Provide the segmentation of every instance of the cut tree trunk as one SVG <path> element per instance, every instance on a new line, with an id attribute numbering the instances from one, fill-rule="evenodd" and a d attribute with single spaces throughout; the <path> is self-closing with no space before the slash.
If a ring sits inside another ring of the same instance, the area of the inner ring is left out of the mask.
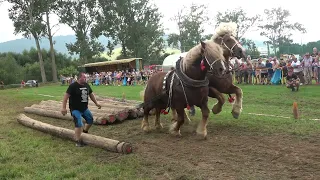
<path id="1" fill-rule="evenodd" d="M 96 96 L 96 99 L 99 101 L 108 101 L 117 103 L 121 103 L 131 105 L 136 105 L 142 103 L 142 101 L 130 100 L 124 99 L 124 100 L 121 98 L 106 97 L 102 96 Z"/>
<path id="2" fill-rule="evenodd" d="M 108 150 L 114 152 L 127 154 L 132 153 L 132 145 L 129 143 L 102 137 L 101 136 L 91 135 L 93 134 L 82 133 L 81 136 L 82 141 L 86 144 Z M 55 126 L 32 119 L 23 114 L 21 114 L 17 117 L 17 121 L 23 125 L 31 128 L 60 137 L 74 141 L 74 131 L 69 129 L 64 128 Z"/>
<path id="3" fill-rule="evenodd" d="M 128 118 L 128 117 L 133 118 L 131 117 L 136 117 L 141 114 L 140 113 L 140 111 L 138 115 L 137 112 L 138 111 L 128 109 L 124 107 L 101 103 L 102 109 L 97 109 L 97 108 L 93 102 L 89 101 L 88 106 L 89 104 L 88 108 L 89 108 L 91 112 L 96 112 L 103 113 L 114 114 L 116 118 L 118 121 L 122 121 Z M 40 105 L 50 106 L 59 108 L 62 106 L 62 102 L 61 101 L 57 101 L 50 100 L 46 101 L 42 101 L 41 100 Z M 67 106 L 68 108 L 68 104 L 67 102 Z M 106 108 L 103 108 L 104 107 Z"/>
<path id="4" fill-rule="evenodd" d="M 42 116 L 54 118 L 68 120 L 72 120 L 73 122 L 73 118 L 70 114 L 64 115 L 62 115 L 60 111 L 56 110 L 45 109 L 33 107 L 25 107 L 24 110 L 25 112 Z M 115 116 L 114 115 L 100 114 L 95 114 L 94 116 L 93 114 L 94 124 L 96 124 L 103 125 L 108 123 L 106 122 L 113 123 L 115 118 Z"/>
<path id="5" fill-rule="evenodd" d="M 119 121 L 123 121 L 128 118 L 129 114 L 128 111 L 121 110 L 121 111 L 114 109 L 105 110 L 103 109 L 94 109 L 94 108 L 89 106 L 89 108 L 94 118 L 95 117 L 105 117 L 108 123 L 113 123 L 117 120 Z M 35 108 L 52 110 L 55 111 L 59 111 L 62 109 L 58 106 L 53 106 L 49 104 L 43 104 L 39 105 L 35 104 L 31 106 L 31 107 Z"/>

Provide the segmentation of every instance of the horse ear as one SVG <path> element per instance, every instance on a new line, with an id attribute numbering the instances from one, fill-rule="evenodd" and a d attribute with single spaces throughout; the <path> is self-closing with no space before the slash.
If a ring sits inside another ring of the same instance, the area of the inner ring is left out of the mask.
<path id="1" fill-rule="evenodd" d="M 202 41 L 200 41 L 201 43 L 202 48 L 205 49 L 206 45 L 206 43 Z"/>

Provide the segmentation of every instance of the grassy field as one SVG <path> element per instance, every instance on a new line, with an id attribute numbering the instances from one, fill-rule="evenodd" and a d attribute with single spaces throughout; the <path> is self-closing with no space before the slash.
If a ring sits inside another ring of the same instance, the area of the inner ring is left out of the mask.
<path id="1" fill-rule="evenodd" d="M 182 138 L 171 137 L 168 133 L 168 127 L 170 123 L 170 115 L 160 117 L 165 128 L 159 132 L 155 131 L 145 135 L 140 128 L 140 119 L 127 121 L 120 124 L 107 126 L 93 126 L 90 133 L 110 138 L 131 142 L 134 147 L 134 153 L 127 155 L 122 155 L 91 147 L 77 148 L 73 142 L 54 137 L 47 134 L 30 129 L 19 124 L 16 120 L 16 116 L 23 111 L 23 107 L 48 99 L 61 100 L 68 86 L 49 85 L 44 87 L 34 88 L 0 90 L 1 101 L 0 108 L 0 179 L 152 179 L 206 179 L 210 178 L 227 179 L 265 179 L 320 178 L 320 157 L 319 153 L 320 139 L 320 121 L 309 120 L 319 118 L 320 113 L 319 86 L 302 86 L 299 92 L 292 92 L 282 86 L 265 86 L 241 85 L 244 93 L 243 111 L 239 119 L 233 119 L 231 113 L 231 105 L 227 102 L 224 106 L 223 111 L 217 115 L 210 114 L 210 121 L 208 127 L 208 141 L 200 141 L 193 132 L 201 114 L 199 109 L 190 126 L 184 125 L 182 129 Z M 98 95 L 120 97 L 125 93 L 127 99 L 134 99 L 139 100 L 139 93 L 144 87 L 140 86 L 126 87 L 100 86 L 92 86 L 94 93 Z M 73 123 L 71 122 L 27 114 L 28 116 L 41 121 L 66 128 L 73 129 Z M 293 119 L 292 110 L 292 103 L 297 101 L 301 118 L 297 120 Z M 210 108 L 217 100 L 210 99 Z M 251 114 L 265 114 L 265 117 Z"/>

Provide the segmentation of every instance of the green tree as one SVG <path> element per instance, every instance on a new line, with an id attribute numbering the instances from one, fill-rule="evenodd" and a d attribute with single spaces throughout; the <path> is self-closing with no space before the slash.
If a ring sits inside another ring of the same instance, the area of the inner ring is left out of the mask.
<path id="1" fill-rule="evenodd" d="M 53 12 L 57 12 L 58 8 L 58 1 L 56 0 L 42 0 L 42 2 L 44 5 L 44 11 L 45 17 L 46 31 L 45 31 L 47 36 L 49 40 L 50 46 L 50 51 L 52 70 L 52 78 L 54 82 L 56 82 L 58 81 L 57 72 L 57 68 L 56 64 L 53 39 L 52 39 L 54 34 L 52 32 L 52 28 L 56 27 L 54 26 L 56 25 L 51 26 L 50 21 L 49 15 Z"/>
<path id="2" fill-rule="evenodd" d="M 272 45 L 275 54 L 277 54 L 277 49 L 283 44 L 288 43 L 292 43 L 291 34 L 292 31 L 299 31 L 303 33 L 306 33 L 306 29 L 304 28 L 302 24 L 295 22 L 297 23 L 290 23 L 288 19 L 290 16 L 290 12 L 287 10 L 283 9 L 280 7 L 276 8 L 272 8 L 271 10 L 265 9 L 264 13 L 265 13 L 264 21 L 263 25 L 259 26 L 262 32 L 259 34 L 268 38 L 267 44 Z"/>
<path id="3" fill-rule="evenodd" d="M 148 0 L 128 0 L 108 1 L 100 0 L 99 3 L 102 12 L 99 18 L 103 23 L 96 27 L 94 34 L 95 36 L 104 35 L 108 37 L 112 37 L 113 41 L 108 44 L 109 48 L 116 44 L 120 43 L 122 47 L 121 58 L 134 57 L 139 57 L 145 59 L 152 59 L 158 57 L 163 50 L 164 42 L 162 38 L 163 34 L 162 24 L 160 23 L 161 15 L 157 7 Z"/>
<path id="4" fill-rule="evenodd" d="M 29 38 L 31 35 L 35 40 L 36 46 L 37 48 L 41 74 L 42 80 L 42 82 L 47 82 L 42 54 L 41 53 L 41 49 L 39 41 L 45 31 L 45 26 L 42 22 L 41 10 L 43 9 L 43 5 L 41 0 L 7 0 L 8 2 L 12 4 L 12 6 L 9 10 L 9 18 L 13 21 L 15 29 L 15 34 L 17 34 L 22 33 L 24 37 Z"/>
<path id="5" fill-rule="evenodd" d="M 22 79 L 24 79 L 21 66 L 19 66 L 12 54 L 7 54 L 6 57 L 1 57 L 0 60 L 0 75 L 1 79 L 0 81 L 3 81 L 5 85 L 6 84 L 9 84 L 20 83 Z"/>
<path id="6" fill-rule="evenodd" d="M 97 41 L 96 38 L 91 38 L 89 33 L 93 26 L 97 23 L 96 20 L 99 11 L 96 0 L 80 0 L 76 1 L 70 0 L 61 0 L 59 3 L 59 9 L 57 13 L 60 19 L 60 22 L 69 26 L 74 31 L 77 38 L 77 42 L 66 44 L 66 45 L 71 55 L 75 54 L 79 54 L 80 59 L 83 63 L 87 63 L 88 59 L 92 59 L 92 57 L 100 54 L 105 49 L 100 42 Z"/>
<path id="7" fill-rule="evenodd" d="M 260 57 L 260 53 L 257 48 L 255 43 L 252 40 L 248 39 L 242 38 L 242 44 L 246 49 L 246 54 L 251 56 L 253 58 L 258 58 Z"/>
<path id="8" fill-rule="evenodd" d="M 216 27 L 218 27 L 221 22 L 232 22 L 236 23 L 238 28 L 237 30 L 237 34 L 236 39 L 240 39 L 239 40 L 243 38 L 246 32 L 255 27 L 256 27 L 257 23 L 259 23 L 260 19 L 260 15 L 251 16 L 251 17 L 247 15 L 247 13 L 241 8 L 235 8 L 237 9 L 228 10 L 224 12 L 218 12 L 218 13 L 215 18 L 216 22 Z"/>
<path id="9" fill-rule="evenodd" d="M 209 21 L 209 17 L 206 13 L 207 9 L 205 5 L 199 5 L 193 4 L 189 7 L 184 7 L 177 12 L 177 14 L 173 17 L 170 19 L 176 23 L 177 23 L 178 30 L 178 34 L 174 33 L 169 35 L 168 40 L 167 39 L 169 46 L 177 47 L 179 43 L 180 46 L 179 50 L 180 49 L 183 52 L 187 51 L 194 46 L 198 44 L 200 40 L 204 38 L 203 31 L 204 33 L 204 25 Z"/>
<path id="10" fill-rule="evenodd" d="M 60 70 L 59 69 L 59 74 L 61 75 L 68 76 L 75 75 L 79 72 L 78 71 L 74 66 L 69 66 L 64 68 Z"/>

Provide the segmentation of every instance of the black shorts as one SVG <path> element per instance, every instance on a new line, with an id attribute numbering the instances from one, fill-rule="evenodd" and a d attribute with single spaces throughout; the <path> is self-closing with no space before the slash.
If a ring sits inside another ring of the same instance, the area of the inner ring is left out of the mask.
<path id="1" fill-rule="evenodd" d="M 267 78 L 268 74 L 269 73 L 261 73 L 261 78 Z"/>

